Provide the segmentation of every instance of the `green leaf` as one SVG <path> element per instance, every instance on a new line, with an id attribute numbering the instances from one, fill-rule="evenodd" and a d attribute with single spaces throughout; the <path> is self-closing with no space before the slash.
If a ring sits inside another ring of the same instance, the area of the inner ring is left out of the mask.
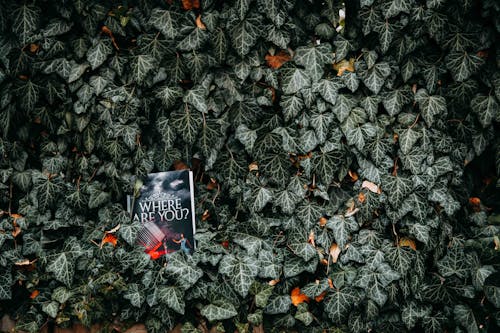
<path id="1" fill-rule="evenodd" d="M 311 84 L 311 80 L 308 72 L 304 70 L 296 68 L 287 68 L 282 71 L 282 86 L 284 94 L 294 94 L 305 88 L 308 88 Z"/>
<path id="2" fill-rule="evenodd" d="M 435 116 L 443 114 L 447 111 L 446 101 L 444 97 L 440 96 L 430 96 L 425 89 L 419 89 L 415 95 L 415 99 L 419 105 L 422 115 L 428 126 L 432 126 Z"/>
<path id="3" fill-rule="evenodd" d="M 165 304 L 170 308 L 183 316 L 185 310 L 184 293 L 180 288 L 173 286 L 168 286 L 166 287 L 160 287 L 158 293 L 158 297 L 159 301 Z"/>
<path id="4" fill-rule="evenodd" d="M 199 132 L 199 130 L 202 124 L 202 116 L 199 112 L 194 113 L 192 109 L 186 104 L 182 107 L 176 111 L 172 112 L 170 119 L 170 124 L 181 137 L 189 144 L 193 144 Z"/>
<path id="5" fill-rule="evenodd" d="M 131 62 L 131 79 L 138 83 L 143 83 L 146 78 L 151 70 L 155 69 L 155 61 L 154 57 L 148 54 L 144 54 L 140 55 L 134 56 Z"/>
<path id="6" fill-rule="evenodd" d="M 410 329 L 414 328 L 418 321 L 426 317 L 430 314 L 430 310 L 423 306 L 413 301 L 412 301 L 402 309 L 401 314 L 402 319 L 407 328 Z"/>
<path id="7" fill-rule="evenodd" d="M 16 9 L 10 14 L 13 20 L 12 31 L 19 37 L 20 41 L 23 46 L 28 43 L 28 42 L 34 33 L 38 28 L 41 13 L 39 8 L 32 5 L 28 5 L 24 4 Z"/>
<path id="8" fill-rule="evenodd" d="M 66 288 L 62 286 L 54 289 L 51 296 L 52 299 L 62 304 L 66 302 L 73 294 L 71 291 Z"/>
<path id="9" fill-rule="evenodd" d="M 219 265 L 219 272 L 227 276 L 231 284 L 242 297 L 246 297 L 251 286 L 258 272 L 258 261 L 250 256 L 241 257 L 237 257 L 231 254 L 228 254 L 223 257 Z"/>
<path id="10" fill-rule="evenodd" d="M 112 48 L 109 44 L 109 40 L 99 39 L 95 39 L 92 46 L 88 49 L 86 57 L 91 66 L 93 70 L 97 68 L 102 65 L 107 58 L 112 52 Z"/>
<path id="11" fill-rule="evenodd" d="M 454 51 L 449 54 L 446 58 L 446 64 L 452 75 L 455 80 L 461 82 L 467 79 L 479 69 L 484 62 L 484 60 L 477 55 L 471 54 L 465 51 Z"/>
<path id="12" fill-rule="evenodd" d="M 477 114 L 479 121 L 482 125 L 485 128 L 491 125 L 492 121 L 499 118 L 498 117 L 500 113 L 500 108 L 495 96 L 476 95 L 471 101 L 470 105 L 473 111 Z"/>
<path id="13" fill-rule="evenodd" d="M 399 143 L 401 150 L 404 154 L 408 154 L 410 152 L 414 145 L 421 136 L 420 132 L 410 127 L 410 128 L 403 130 L 399 133 Z"/>
<path id="14" fill-rule="evenodd" d="M 313 171 L 319 178 L 319 179 L 323 184 L 328 185 L 332 182 L 335 176 L 335 172 L 341 167 L 343 161 L 342 157 L 343 155 L 341 151 L 336 150 L 332 150 L 332 151 L 316 153 L 313 156 L 312 161 L 312 167 Z"/>
<path id="15" fill-rule="evenodd" d="M 284 190 L 279 192 L 278 192 L 274 200 L 274 204 L 281 207 L 281 210 L 286 214 L 291 215 L 295 210 L 296 203 L 298 203 L 302 199 L 295 194 L 295 193 L 288 190 Z"/>
<path id="16" fill-rule="evenodd" d="M 208 40 L 209 36 L 207 32 L 197 27 L 195 27 L 191 32 L 191 33 L 178 43 L 178 48 L 183 51 L 194 51 L 200 49 L 205 43 Z"/>
<path id="17" fill-rule="evenodd" d="M 404 105 L 412 101 L 411 92 L 405 86 L 405 88 L 393 90 L 384 94 L 383 95 L 382 102 L 385 108 L 390 116 L 395 116 L 400 113 Z"/>
<path id="18" fill-rule="evenodd" d="M 367 88 L 371 90 L 374 94 L 378 94 L 382 88 L 385 82 L 385 80 L 391 73 L 391 68 L 387 62 L 382 62 L 374 64 L 374 66 L 366 70 L 363 70 L 359 72 L 361 79 Z"/>
<path id="19" fill-rule="evenodd" d="M 484 291 L 487 298 L 498 310 L 500 307 L 500 287 L 491 285 L 489 285 L 484 287 Z"/>
<path id="20" fill-rule="evenodd" d="M 238 244 L 247 250 L 249 254 L 253 256 L 258 255 L 264 241 L 261 238 L 244 233 L 238 233 L 240 232 L 233 234 L 233 241 L 237 244 Z"/>
<path id="21" fill-rule="evenodd" d="M 304 109 L 304 104 L 302 98 L 298 95 L 284 95 L 281 100 L 280 103 L 284 117 L 287 122 L 295 118 L 299 113 L 301 111 Z"/>
<path id="22" fill-rule="evenodd" d="M 453 310 L 454 316 L 456 321 L 466 329 L 468 333 L 479 333 L 478 325 L 476 319 L 472 310 L 469 306 L 460 304 L 456 304 Z"/>
<path id="23" fill-rule="evenodd" d="M 253 201 L 251 207 L 252 211 L 257 212 L 261 211 L 268 203 L 272 201 L 273 197 L 273 193 L 272 190 L 263 186 L 258 186 L 253 192 L 252 190 L 252 195 Z"/>
<path id="24" fill-rule="evenodd" d="M 238 55 L 242 57 L 249 53 L 251 48 L 253 47 L 256 42 L 259 35 L 260 30 L 258 26 L 255 21 L 250 19 L 246 19 L 238 24 L 233 30 L 232 28 L 231 39 L 233 48 L 235 49 Z"/>
<path id="25" fill-rule="evenodd" d="M 323 74 L 323 67 L 327 64 L 333 64 L 333 55 L 331 45 L 327 43 L 323 43 L 314 46 L 300 47 L 296 49 L 295 53 L 294 60 L 297 64 L 305 67 L 311 78 L 313 82 L 317 82 L 322 78 Z"/>
<path id="26" fill-rule="evenodd" d="M 439 272 L 442 276 L 447 277 L 454 275 L 460 278 L 466 278 L 469 274 L 469 268 L 465 260 L 465 254 L 463 249 L 457 246 L 448 249 L 447 254 L 441 259 L 437 263 L 437 267 Z"/>
<path id="27" fill-rule="evenodd" d="M 59 303 L 55 301 L 51 301 L 44 303 L 42 306 L 42 311 L 46 313 L 48 315 L 53 318 L 56 318 L 59 311 Z"/>
<path id="28" fill-rule="evenodd" d="M 183 96 L 183 93 L 181 88 L 176 86 L 171 87 L 169 86 L 161 86 L 156 92 L 156 97 L 158 97 L 166 108 L 169 108 L 175 105 L 179 98 Z"/>
<path id="29" fill-rule="evenodd" d="M 389 201 L 395 208 L 402 203 L 407 196 L 411 192 L 412 188 L 412 181 L 406 178 L 398 176 L 387 176 L 382 186 L 382 190 L 388 195 Z"/>
<path id="30" fill-rule="evenodd" d="M 335 215 L 327 221 L 326 227 L 332 230 L 336 242 L 338 246 L 342 249 L 347 245 L 351 232 L 357 231 L 359 227 L 356 221 L 353 217 L 345 217 L 342 215 Z"/>
<path id="31" fill-rule="evenodd" d="M 74 260 L 70 254 L 64 252 L 54 256 L 54 259 L 50 260 L 49 264 L 47 266 L 46 271 L 54 273 L 54 277 L 58 280 L 64 283 L 69 287 L 71 286 L 73 280 L 75 269 L 74 264 Z"/>
<path id="32" fill-rule="evenodd" d="M 320 79 L 318 86 L 318 90 L 322 98 L 333 105 L 337 104 L 336 103 L 338 94 L 338 90 L 344 86 L 342 82 L 340 80 L 336 79 L 331 80 L 323 79 L 321 81 Z"/>
<path id="33" fill-rule="evenodd" d="M 238 313 L 232 303 L 225 301 L 221 301 L 216 304 L 211 304 L 204 306 L 201 310 L 201 315 L 204 316 L 211 322 L 219 320 L 223 320 L 231 318 L 237 315 Z"/>
<path id="34" fill-rule="evenodd" d="M 265 313 L 270 314 L 275 314 L 286 313 L 289 311 L 291 304 L 291 300 L 290 296 L 286 295 L 276 295 L 270 299 L 265 309 Z"/>
<path id="35" fill-rule="evenodd" d="M 4 269 L 2 267 L 2 270 L 0 276 L 0 300 L 10 300 L 12 296 L 11 288 L 12 284 L 12 276 L 10 270 Z"/>
<path id="36" fill-rule="evenodd" d="M 334 118 L 332 113 L 312 113 L 310 119 L 310 124 L 314 129 L 318 140 L 320 144 L 324 143 L 328 137 L 330 124 L 333 122 Z"/>
<path id="37" fill-rule="evenodd" d="M 296 255 L 302 258 L 306 261 L 308 261 L 317 256 L 317 253 L 315 248 L 305 240 L 296 239 L 289 242 L 288 245 L 291 251 Z"/>
<path id="38" fill-rule="evenodd" d="M 490 265 L 483 265 L 485 266 L 478 267 L 472 271 L 472 283 L 474 287 L 478 290 L 480 290 L 483 288 L 486 278 L 495 272 L 495 269 Z"/>
<path id="39" fill-rule="evenodd" d="M 149 20 L 149 24 L 153 25 L 157 29 L 167 38 L 172 39 L 176 37 L 177 33 L 176 22 L 177 18 L 176 17 L 176 13 L 158 8 L 154 8 L 151 12 Z"/>
<path id="40" fill-rule="evenodd" d="M 203 271 L 199 268 L 195 266 L 193 262 L 182 253 L 182 251 L 173 253 L 170 257 L 166 269 L 164 270 L 176 280 L 178 285 L 184 289 L 188 289 L 198 281 L 203 275 Z"/>
<path id="41" fill-rule="evenodd" d="M 257 138 L 257 132 L 258 131 L 249 129 L 245 124 L 242 124 L 237 127 L 235 134 L 236 139 L 238 139 L 243 145 L 248 153 L 251 153 L 253 149 L 254 144 Z"/>
<path id="42" fill-rule="evenodd" d="M 343 322 L 348 315 L 351 309 L 359 300 L 359 296 L 355 289 L 348 288 L 344 288 L 340 289 L 334 289 L 329 292 L 324 301 L 325 307 L 325 311 L 329 318 L 335 323 L 339 323 Z"/>
<path id="43" fill-rule="evenodd" d="M 145 296 L 142 290 L 139 289 L 139 285 L 136 283 L 132 283 L 128 285 L 128 287 L 123 296 L 124 298 L 129 300 L 131 304 L 135 307 L 141 307 L 145 300 Z"/>

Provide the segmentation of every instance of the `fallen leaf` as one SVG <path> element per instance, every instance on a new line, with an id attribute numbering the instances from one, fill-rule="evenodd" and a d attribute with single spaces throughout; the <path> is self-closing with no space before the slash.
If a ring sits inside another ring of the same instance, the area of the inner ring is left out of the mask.
<path id="1" fill-rule="evenodd" d="M 330 288 L 333 289 L 334 287 L 333 282 L 329 277 L 328 279 L 328 283 Z"/>
<path id="2" fill-rule="evenodd" d="M 481 50 L 476 53 L 477 56 L 484 59 L 487 59 L 489 55 L 489 51 L 487 50 Z"/>
<path id="3" fill-rule="evenodd" d="M 30 299 L 34 299 L 40 294 L 39 290 L 33 290 L 35 291 L 31 292 L 30 297 Z"/>
<path id="4" fill-rule="evenodd" d="M 229 241 L 227 240 L 223 240 L 221 243 L 222 246 L 227 249 L 229 248 Z"/>
<path id="5" fill-rule="evenodd" d="M 202 213 L 202 217 L 201 220 L 204 221 L 208 220 L 210 218 L 210 214 L 208 210 L 205 210 L 203 214 Z"/>
<path id="6" fill-rule="evenodd" d="M 357 181 L 359 177 L 357 173 L 353 171 L 349 170 L 348 172 L 349 176 L 350 177 L 352 182 L 356 182 Z"/>
<path id="7" fill-rule="evenodd" d="M 14 264 L 17 266 L 26 266 L 31 264 L 30 260 L 26 259 L 25 259 L 18 261 Z"/>
<path id="8" fill-rule="evenodd" d="M 358 195 L 358 200 L 360 203 L 364 203 L 366 199 L 366 195 L 362 192 L 361 191 Z"/>
<path id="9" fill-rule="evenodd" d="M 323 259 L 320 260 L 320 263 L 325 266 L 328 266 L 328 261 L 327 260 L 323 258 Z"/>
<path id="10" fill-rule="evenodd" d="M 321 302 L 325 297 L 327 293 L 328 292 L 324 291 L 322 293 L 314 298 L 316 302 Z"/>
<path id="11" fill-rule="evenodd" d="M 300 304 L 304 302 L 308 302 L 309 301 L 309 297 L 302 293 L 301 292 L 299 287 L 295 287 L 292 291 L 291 294 L 291 298 L 292 304 L 296 306 L 296 307 Z"/>
<path id="12" fill-rule="evenodd" d="M 33 43 L 29 45 L 30 52 L 32 53 L 36 53 L 38 51 L 39 47 L 39 46 L 40 45 L 36 44 Z"/>
<path id="13" fill-rule="evenodd" d="M 117 243 L 117 236 L 112 233 L 106 233 L 101 242 L 101 248 L 107 243 L 109 243 L 113 245 L 113 247 L 116 247 Z"/>
<path id="14" fill-rule="evenodd" d="M 200 9 L 200 0 L 182 0 L 182 6 L 184 10 Z"/>
<path id="15" fill-rule="evenodd" d="M 329 253 L 332 258 L 333 263 L 336 263 L 338 260 L 339 254 L 340 256 L 341 251 L 340 247 L 335 243 L 333 243 L 330 248 L 329 251 Z"/>
<path id="16" fill-rule="evenodd" d="M 118 231 L 120 229 L 121 225 L 119 223 L 118 225 L 111 229 L 112 230 L 106 231 L 104 232 L 106 233 L 114 233 Z"/>
<path id="17" fill-rule="evenodd" d="M 315 236 L 313 231 L 312 230 L 309 234 L 308 239 L 308 243 L 310 243 L 313 247 L 317 247 L 315 245 Z"/>
<path id="18" fill-rule="evenodd" d="M 23 217 L 23 216 L 19 214 L 13 213 L 14 214 L 10 214 L 10 218 L 11 216 L 14 220 L 14 222 L 18 219 Z"/>
<path id="19" fill-rule="evenodd" d="M 207 188 L 208 190 L 212 190 L 218 187 L 218 183 L 216 179 L 214 178 L 210 178 L 210 182 L 207 184 Z"/>
<path id="20" fill-rule="evenodd" d="M 481 201 L 478 197 L 472 197 L 470 198 L 469 199 L 469 203 L 474 206 L 480 205 Z"/>
<path id="21" fill-rule="evenodd" d="M 365 188 L 374 193 L 380 194 L 382 192 L 379 186 L 369 181 L 366 180 L 362 182 L 361 188 Z"/>
<path id="22" fill-rule="evenodd" d="M 270 68 L 277 69 L 281 67 L 282 65 L 291 60 L 291 56 L 286 52 L 285 51 L 281 51 L 274 55 L 268 54 L 265 57 L 267 64 Z"/>
<path id="23" fill-rule="evenodd" d="M 189 167 L 183 161 L 179 160 L 175 160 L 173 163 L 173 165 L 174 169 L 178 171 L 178 170 L 182 170 L 189 169 Z"/>
<path id="24" fill-rule="evenodd" d="M 271 286 L 274 286 L 281 281 L 279 280 L 281 279 L 274 279 L 272 280 L 271 280 L 267 283 Z"/>
<path id="25" fill-rule="evenodd" d="M 399 241 L 399 246 L 402 247 L 408 247 L 416 251 L 417 249 L 415 241 L 413 239 L 406 237 L 402 237 Z"/>
<path id="26" fill-rule="evenodd" d="M 252 162 L 249 166 L 249 170 L 250 172 L 254 171 L 258 171 L 259 170 L 259 166 L 258 166 L 257 162 Z"/>
<path id="27" fill-rule="evenodd" d="M 201 20 L 201 16 L 199 13 L 198 15 L 195 22 L 196 22 L 196 26 L 200 29 L 202 30 L 206 30 L 206 26 Z"/>
<path id="28" fill-rule="evenodd" d="M 17 237 L 20 233 L 21 234 L 22 231 L 20 227 L 16 225 L 15 227 L 14 225 L 14 230 L 12 231 L 12 235 L 13 237 Z"/>
<path id="29" fill-rule="evenodd" d="M 104 24 L 101 28 L 101 31 L 105 34 L 109 36 L 111 40 L 114 47 L 118 50 L 119 50 L 119 48 L 117 44 L 114 36 L 112 31 L 105 25 Z"/>
<path id="30" fill-rule="evenodd" d="M 324 217 L 320 217 L 319 221 L 319 225 L 322 227 L 324 227 L 328 221 L 328 219 Z"/>
<path id="31" fill-rule="evenodd" d="M 494 240 L 495 248 L 496 251 L 500 250 L 500 240 L 498 236 L 494 236 Z"/>
<path id="32" fill-rule="evenodd" d="M 337 71 L 337 76 L 342 76 L 345 71 L 354 72 L 355 72 L 355 68 L 354 67 L 355 59 L 353 58 L 348 59 L 350 60 L 344 59 L 339 62 L 333 64 L 333 68 Z"/>

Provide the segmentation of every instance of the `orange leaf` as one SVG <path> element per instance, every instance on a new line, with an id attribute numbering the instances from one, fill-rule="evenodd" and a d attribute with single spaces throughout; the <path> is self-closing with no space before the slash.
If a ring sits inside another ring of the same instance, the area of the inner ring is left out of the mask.
<path id="1" fill-rule="evenodd" d="M 402 237 L 399 241 L 399 246 L 402 247 L 408 247 L 416 251 L 417 249 L 416 244 L 414 240 L 407 237 Z"/>
<path id="2" fill-rule="evenodd" d="M 349 177 L 350 177 L 352 182 L 356 182 L 358 179 L 359 178 L 356 172 L 350 170 L 348 171 Z"/>
<path id="3" fill-rule="evenodd" d="M 292 290 L 291 295 L 291 300 L 293 305 L 298 306 L 298 304 L 309 301 L 309 297 L 308 297 L 304 294 L 300 292 L 300 288 L 298 287 L 296 287 Z"/>
<path id="4" fill-rule="evenodd" d="M 361 191 L 358 195 L 358 200 L 360 203 L 364 203 L 366 199 L 366 195 L 362 192 Z"/>
<path id="5" fill-rule="evenodd" d="M 38 50 L 40 46 L 37 44 L 32 43 L 32 44 L 29 45 L 30 52 L 32 53 L 36 53 Z"/>
<path id="6" fill-rule="evenodd" d="M 313 231 L 312 230 L 309 234 L 308 239 L 308 243 L 310 243 L 314 248 L 315 246 L 315 236 Z"/>
<path id="7" fill-rule="evenodd" d="M 323 291 L 321 294 L 315 297 L 315 301 L 317 302 L 321 302 L 325 297 L 327 293 L 325 292 L 327 291 Z"/>
<path id="8" fill-rule="evenodd" d="M 374 193 L 380 194 L 381 192 L 381 190 L 379 186 L 369 181 L 364 180 L 361 186 L 363 188 L 365 188 Z"/>
<path id="9" fill-rule="evenodd" d="M 30 297 L 31 299 L 35 299 L 40 293 L 38 290 L 34 290 L 30 295 Z"/>
<path id="10" fill-rule="evenodd" d="M 195 22 L 196 22 L 196 26 L 200 29 L 202 30 L 206 30 L 206 26 L 201 20 L 201 16 L 199 13 L 198 15 Z"/>
<path id="11" fill-rule="evenodd" d="M 477 197 L 473 197 L 469 198 L 469 203 L 474 206 L 477 206 L 481 204 L 481 200 Z"/>
<path id="12" fill-rule="evenodd" d="M 274 279 L 270 281 L 267 283 L 271 286 L 274 286 L 281 281 L 279 280 L 281 279 Z"/>
<path id="13" fill-rule="evenodd" d="M 207 188 L 208 190 L 212 190 L 218 187 L 218 184 L 216 179 L 214 178 L 210 178 L 210 182 L 207 184 Z"/>
<path id="14" fill-rule="evenodd" d="M 182 170 L 189 169 L 189 168 L 183 161 L 179 160 L 175 160 L 173 163 L 174 169 L 178 171 L 178 170 Z"/>
<path id="15" fill-rule="evenodd" d="M 200 0 L 182 0 L 182 6 L 184 10 L 200 9 Z"/>
<path id="16" fill-rule="evenodd" d="M 254 171 L 258 171 L 259 169 L 259 167 L 257 162 L 252 162 L 249 166 L 249 170 L 250 172 Z"/>
<path id="17" fill-rule="evenodd" d="M 210 214 L 208 210 L 207 211 L 206 209 L 202 215 L 202 221 L 205 221 L 209 219 L 210 218 Z"/>
<path id="18" fill-rule="evenodd" d="M 328 219 L 324 217 L 321 217 L 319 220 L 319 224 L 321 227 L 325 226 L 328 221 Z"/>
<path id="19" fill-rule="evenodd" d="M 332 258 L 333 263 L 336 263 L 338 260 L 339 254 L 340 256 L 341 251 L 340 247 L 335 243 L 333 243 L 330 248 L 329 251 L 329 253 Z"/>
<path id="20" fill-rule="evenodd" d="M 285 51 L 281 51 L 274 55 L 267 54 L 265 57 L 268 66 L 274 69 L 278 69 L 279 68 L 285 63 L 291 60 L 291 56 L 287 53 Z"/>
<path id="21" fill-rule="evenodd" d="M 111 233 L 106 233 L 106 234 L 103 238 L 101 242 L 101 248 L 104 244 L 108 243 L 112 244 L 115 248 L 117 244 L 117 236 Z"/>
<path id="22" fill-rule="evenodd" d="M 329 277 L 328 279 L 329 286 L 332 290 L 334 287 L 333 282 Z"/>

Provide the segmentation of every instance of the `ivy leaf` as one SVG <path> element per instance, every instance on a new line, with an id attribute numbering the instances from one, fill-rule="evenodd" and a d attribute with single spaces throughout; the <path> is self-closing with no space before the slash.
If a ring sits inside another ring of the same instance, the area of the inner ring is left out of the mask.
<path id="1" fill-rule="evenodd" d="M 130 284 L 129 284 L 127 289 L 123 296 L 124 298 L 129 300 L 131 304 L 135 307 L 141 307 L 145 300 L 145 296 L 142 290 L 139 289 L 139 285 L 136 283 L 132 283 Z"/>
<path id="2" fill-rule="evenodd" d="M 447 253 L 442 259 L 437 262 L 437 266 L 439 271 L 442 276 L 447 277 L 454 275 L 460 278 L 464 278 L 468 276 L 469 272 L 469 268 L 465 260 L 464 261 L 465 255 L 463 249 L 456 246 L 448 249 Z"/>
<path id="3" fill-rule="evenodd" d="M 242 57 L 249 53 L 250 49 L 256 42 L 259 35 L 260 30 L 256 24 L 257 22 L 251 19 L 246 19 L 239 23 L 232 31 L 231 38 L 232 44 L 238 55 Z"/>
<path id="4" fill-rule="evenodd" d="M 362 80 L 366 87 L 370 89 L 374 94 L 378 94 L 385 82 L 385 79 L 390 75 L 391 71 L 389 64 L 386 62 L 375 63 L 375 65 L 367 70 L 363 70 L 359 72 L 361 80 Z"/>
<path id="5" fill-rule="evenodd" d="M 336 242 L 341 249 L 343 249 L 347 243 L 349 239 L 351 232 L 358 230 L 359 226 L 353 217 L 345 217 L 342 215 L 335 215 L 330 219 L 329 219 L 326 225 L 328 228 L 332 230 Z"/>
<path id="6" fill-rule="evenodd" d="M 403 321 L 408 329 L 414 328 L 418 321 L 423 318 L 428 316 L 430 311 L 426 309 L 423 305 L 418 304 L 412 300 L 408 305 L 403 308 L 401 313 Z"/>
<path id="7" fill-rule="evenodd" d="M 55 256 L 49 263 L 46 268 L 48 272 L 54 273 L 54 277 L 58 280 L 64 283 L 69 287 L 71 286 L 73 279 L 75 270 L 74 265 L 74 261 L 71 255 L 65 252 L 64 252 Z"/>
<path id="8" fill-rule="evenodd" d="M 333 54 L 331 49 L 331 45 L 327 43 L 322 43 L 315 46 L 301 47 L 297 48 L 295 52 L 294 61 L 299 65 L 304 66 L 309 73 L 312 80 L 316 82 L 322 78 L 323 74 L 323 68 L 325 64 L 329 64 L 333 63 Z"/>
<path id="9" fill-rule="evenodd" d="M 189 288 L 196 283 L 197 280 L 203 276 L 203 271 L 198 267 L 194 266 L 194 264 L 188 260 L 184 254 L 180 252 L 176 252 L 170 256 L 168 264 L 165 271 L 175 279 L 178 285 L 185 289 Z"/>
<path id="10" fill-rule="evenodd" d="M 211 304 L 204 306 L 201 310 L 201 315 L 205 316 L 210 322 L 232 318 L 238 314 L 233 304 L 229 302 L 225 301 L 221 301 L 216 304 Z"/>
<path id="11" fill-rule="evenodd" d="M 55 301 L 51 301 L 44 303 L 42 306 L 42 311 L 46 313 L 48 315 L 53 318 L 56 318 L 59 311 L 59 303 Z"/>
<path id="12" fill-rule="evenodd" d="M 253 256 L 258 255 L 263 243 L 262 239 L 258 237 L 243 233 L 235 233 L 233 236 L 233 241 L 237 244 L 238 244 L 247 250 L 249 254 Z"/>
<path id="13" fill-rule="evenodd" d="M 39 22 L 40 18 L 40 9 L 32 5 L 28 5 L 24 4 L 16 9 L 11 13 L 13 20 L 12 30 L 20 39 L 21 44 L 23 45 L 27 44 L 30 38 L 38 27 Z"/>
<path id="14" fill-rule="evenodd" d="M 481 290 L 483 288 L 486 278 L 495 272 L 495 269 L 490 265 L 485 265 L 473 270 L 472 273 L 472 283 L 477 290 Z"/>
<path id="15" fill-rule="evenodd" d="M 337 104 L 336 103 L 339 89 L 343 87 L 344 86 L 342 82 L 337 79 L 329 80 L 325 79 L 321 79 L 323 80 L 320 80 L 318 86 L 318 90 L 322 98 L 333 105 Z"/>
<path id="16" fill-rule="evenodd" d="M 403 130 L 399 133 L 399 143 L 401 150 L 404 154 L 408 154 L 410 152 L 414 145 L 421 136 L 420 132 L 410 127 L 410 128 Z"/>
<path id="17" fill-rule="evenodd" d="M 464 51 L 463 52 L 456 51 L 449 53 L 446 59 L 446 64 L 452 75 L 455 80 L 461 82 L 467 79 L 474 73 L 479 69 L 484 62 L 484 60 L 478 56 Z"/>
<path id="18" fill-rule="evenodd" d="M 330 184 L 334 178 L 336 172 L 342 163 L 342 153 L 337 150 L 332 150 L 332 151 L 317 153 L 313 155 L 312 162 L 312 168 L 314 173 L 317 174 L 320 180 L 324 184 Z"/>
<path id="19" fill-rule="evenodd" d="M 285 120 L 286 121 L 293 119 L 298 115 L 300 111 L 302 111 L 305 105 L 300 95 L 284 95 L 281 100 L 280 103 Z"/>
<path id="20" fill-rule="evenodd" d="M 419 89 L 415 95 L 415 99 L 419 104 L 419 106 L 422 112 L 422 115 L 428 126 L 432 126 L 435 116 L 445 113 L 447 109 L 446 105 L 446 101 L 444 97 L 440 96 L 430 96 L 425 89 Z"/>
<path id="21" fill-rule="evenodd" d="M 347 288 L 343 288 L 341 289 L 335 289 L 329 292 L 324 301 L 326 313 L 331 320 L 335 323 L 339 323 L 343 321 L 348 315 L 351 309 L 359 300 L 359 296 L 355 289 Z"/>
<path id="22" fill-rule="evenodd" d="M 479 333 L 478 325 L 476 319 L 472 310 L 469 306 L 460 304 L 456 304 L 453 310 L 454 316 L 456 321 L 466 329 L 468 333 Z"/>
<path id="23" fill-rule="evenodd" d="M 154 57 L 148 54 L 138 55 L 133 57 L 131 64 L 132 69 L 131 76 L 134 81 L 138 83 L 143 83 L 149 73 L 155 66 L 155 61 Z"/>
<path id="24" fill-rule="evenodd" d="M 231 254 L 228 254 L 223 257 L 219 265 L 219 272 L 226 275 L 234 288 L 242 297 L 246 297 L 251 286 L 259 270 L 258 261 L 253 258 L 248 256 L 242 257 L 237 257 Z"/>
<path id="25" fill-rule="evenodd" d="M 175 38 L 177 34 L 176 21 L 176 14 L 170 11 L 158 8 L 154 8 L 151 13 L 149 20 L 149 24 L 151 24 L 157 29 L 162 32 L 165 37 L 171 39 Z"/>
<path id="26" fill-rule="evenodd" d="M 290 249 L 294 252 L 294 254 L 302 258 L 306 261 L 308 261 L 317 256 L 317 254 L 316 250 L 312 245 L 305 241 L 302 241 L 298 239 L 291 241 L 288 245 Z"/>
<path id="27" fill-rule="evenodd" d="M 480 122 L 484 128 L 488 127 L 494 119 L 497 119 L 500 112 L 499 104 L 494 96 L 478 95 L 471 100 L 471 106 L 472 110 L 476 113 Z"/>
<path id="28" fill-rule="evenodd" d="M 186 104 L 185 106 L 172 113 L 170 119 L 170 124 L 181 137 L 187 142 L 193 144 L 199 132 L 199 130 L 202 124 L 202 118 L 200 113 L 194 114 L 190 107 Z"/>
<path id="29" fill-rule="evenodd" d="M 0 300 L 8 300 L 12 298 L 11 288 L 12 284 L 12 276 L 10 270 L 2 269 L 0 276 Z"/>
<path id="30" fill-rule="evenodd" d="M 285 94 L 294 94 L 305 88 L 308 88 L 311 84 L 311 80 L 309 75 L 307 71 L 301 69 L 295 68 L 288 68 L 282 70 L 282 87 Z"/>
<path id="31" fill-rule="evenodd" d="M 254 145 L 255 142 L 257 138 L 257 131 L 255 130 L 251 130 L 244 124 L 242 124 L 237 127 L 235 134 L 236 139 L 237 139 L 242 143 L 245 148 L 246 151 L 250 153 L 252 152 Z"/>
<path id="32" fill-rule="evenodd" d="M 168 286 L 166 287 L 160 287 L 158 293 L 158 297 L 159 301 L 165 304 L 170 308 L 183 316 L 185 309 L 184 311 L 185 305 L 183 292 L 180 288 L 173 286 Z"/>
<path id="33" fill-rule="evenodd" d="M 157 97 L 162 100 L 163 105 L 167 108 L 174 106 L 176 102 L 179 98 L 183 96 L 182 90 L 180 87 L 174 86 L 173 87 L 167 86 L 161 86 L 156 92 L 156 97 Z"/>
<path id="34" fill-rule="evenodd" d="M 397 176 L 387 176 L 385 181 L 382 186 L 382 188 L 388 195 L 389 201 L 395 208 L 403 202 L 403 201 L 412 190 L 412 181 L 406 178 Z"/>
<path id="35" fill-rule="evenodd" d="M 291 298 L 287 295 L 276 295 L 270 299 L 265 309 L 265 313 L 270 314 L 276 314 L 285 313 L 289 310 L 292 303 L 291 302 Z"/>
<path id="36" fill-rule="evenodd" d="M 500 287 L 491 285 L 489 285 L 484 287 L 484 291 L 487 298 L 496 308 L 500 308 Z"/>
<path id="37" fill-rule="evenodd" d="M 272 190 L 263 186 L 259 186 L 252 192 L 252 196 L 254 199 L 253 203 L 252 203 L 251 207 L 254 212 L 258 212 L 262 210 L 267 204 L 267 203 L 271 202 L 273 198 L 273 194 Z"/>
<path id="38" fill-rule="evenodd" d="M 97 68 L 102 65 L 107 58 L 112 52 L 112 48 L 109 44 L 109 41 L 101 39 L 93 39 L 93 45 L 88 49 L 86 57 L 91 66 L 93 70 Z"/>

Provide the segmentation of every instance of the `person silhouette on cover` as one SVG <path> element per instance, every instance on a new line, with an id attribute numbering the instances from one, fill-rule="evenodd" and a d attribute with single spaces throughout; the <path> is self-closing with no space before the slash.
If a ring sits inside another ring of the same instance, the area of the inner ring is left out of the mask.
<path id="1" fill-rule="evenodd" d="M 189 254 L 190 254 L 190 251 L 191 245 L 188 239 L 185 238 L 183 233 L 180 234 L 180 239 L 172 239 L 172 241 L 178 244 L 180 244 L 180 248 L 184 253 Z M 188 245 L 189 247 L 189 248 L 187 247 Z"/>

